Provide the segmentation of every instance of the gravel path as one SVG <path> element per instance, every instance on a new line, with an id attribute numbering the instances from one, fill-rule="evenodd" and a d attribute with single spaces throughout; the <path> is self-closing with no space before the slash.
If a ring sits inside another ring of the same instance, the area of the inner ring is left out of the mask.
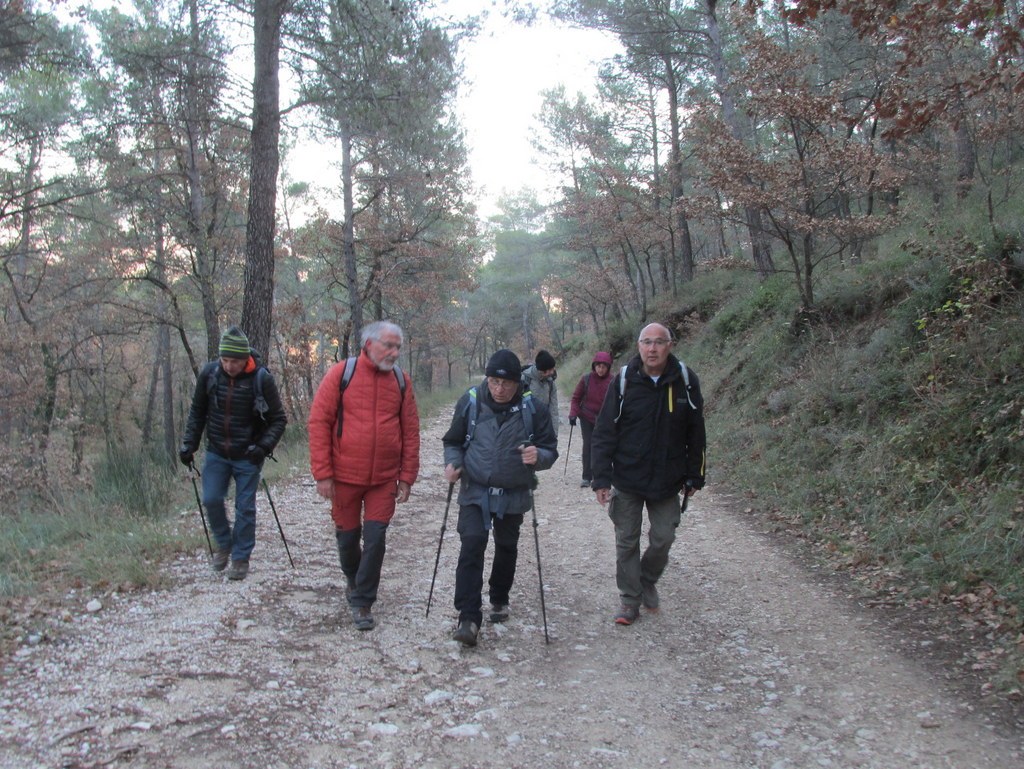
<path id="1" fill-rule="evenodd" d="M 249 579 L 236 585 L 209 571 L 203 552 L 167 565 L 172 588 L 155 593 L 104 596 L 98 612 L 81 605 L 40 642 L 24 644 L 3 665 L 0 724 L 0 769 L 103 766 L 172 769 L 308 767 L 470 767 L 567 769 L 577 767 L 971 769 L 1024 767 L 1024 732 L 967 696 L 955 675 L 937 675 L 928 640 L 894 632 L 892 620 L 856 604 L 830 575 L 801 564 L 748 524 L 730 499 L 709 489 L 694 497 L 661 584 L 662 611 L 626 628 L 610 622 L 617 605 L 611 525 L 589 491 L 579 489 L 579 434 L 563 481 L 564 460 L 542 475 L 536 502 L 550 644 L 545 644 L 532 526 L 524 526 L 510 622 L 483 627 L 477 648 L 464 649 L 449 639 L 455 618 L 451 603 L 458 542 L 452 504 L 429 619 L 425 612 L 447 487 L 440 472 L 440 439 L 448 416 L 424 424 L 424 474 L 390 529 L 375 631 L 361 634 L 352 628 L 344 605 L 329 512 L 306 479 L 274 487 L 275 502 L 298 568 L 291 570 L 269 509 L 261 508 L 259 537 Z"/>

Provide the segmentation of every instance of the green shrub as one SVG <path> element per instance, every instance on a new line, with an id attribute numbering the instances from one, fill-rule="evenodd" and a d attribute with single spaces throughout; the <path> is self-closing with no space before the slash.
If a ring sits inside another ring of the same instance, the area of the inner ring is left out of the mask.
<path id="1" fill-rule="evenodd" d="M 1024 468 L 1024 347 L 1018 337 L 1024 302 L 1020 269 L 1000 243 L 954 238 L 941 243 L 921 237 L 894 254 L 852 268 L 829 271 L 819 285 L 819 309 L 808 334 L 792 335 L 789 324 L 796 303 L 792 294 L 761 287 L 744 289 L 719 277 L 714 285 L 730 285 L 738 292 L 720 299 L 717 313 L 689 344 L 685 356 L 702 376 L 709 436 L 709 484 L 725 484 L 744 494 L 758 511 L 773 512 L 803 525 L 806 536 L 831 550 L 838 565 L 862 564 L 879 567 L 864 573 L 876 588 L 880 574 L 888 575 L 887 588 L 934 599 L 969 590 L 992 590 L 1010 631 L 1024 618 L 1024 506 L 1020 479 Z"/>
<path id="2" fill-rule="evenodd" d="M 100 509 L 110 508 L 145 517 L 155 517 L 167 512 L 167 500 L 173 497 L 173 489 L 176 483 L 173 465 L 165 458 L 157 458 L 149 453 L 123 447 L 115 447 L 110 449 L 105 457 L 97 466 L 94 473 L 92 494 Z"/>

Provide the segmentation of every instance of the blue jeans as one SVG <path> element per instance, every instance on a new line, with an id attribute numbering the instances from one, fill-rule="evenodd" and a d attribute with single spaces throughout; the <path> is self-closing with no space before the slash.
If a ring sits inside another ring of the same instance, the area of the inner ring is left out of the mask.
<path id="1" fill-rule="evenodd" d="M 636 494 L 615 490 L 615 495 L 609 504 L 608 513 L 614 525 L 616 548 L 616 580 L 622 603 L 629 606 L 641 605 L 642 586 L 645 582 L 652 585 L 658 581 L 668 562 L 669 550 L 675 539 L 676 530 L 681 520 L 681 508 L 679 495 L 660 500 L 652 500 Z M 646 503 L 650 524 L 648 545 L 641 556 L 640 544 L 644 507 Z"/>
<path id="2" fill-rule="evenodd" d="M 231 560 L 247 560 L 255 546 L 256 516 L 255 498 L 260 478 L 261 466 L 244 459 L 232 460 L 207 450 L 202 474 L 203 504 L 218 549 L 231 548 Z M 231 479 L 235 481 L 235 508 L 234 527 L 228 520 L 225 507 L 225 499 Z"/>

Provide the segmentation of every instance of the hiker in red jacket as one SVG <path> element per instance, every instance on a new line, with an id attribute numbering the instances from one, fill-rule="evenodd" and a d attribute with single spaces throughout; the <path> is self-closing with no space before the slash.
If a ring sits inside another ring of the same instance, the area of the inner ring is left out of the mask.
<path id="1" fill-rule="evenodd" d="M 356 358 L 334 364 L 324 377 L 311 404 L 308 426 L 311 470 L 320 496 L 330 500 L 341 567 L 347 581 L 347 597 L 356 629 L 371 630 L 376 624 L 370 609 L 376 600 L 385 550 L 386 530 L 394 514 L 396 504 L 407 501 L 419 470 L 419 418 L 411 382 L 396 364 L 404 338 L 400 326 L 380 320 L 365 327 L 361 334 L 362 353 Z"/>
<path id="2" fill-rule="evenodd" d="M 594 355 L 590 372 L 581 377 L 572 395 L 568 419 L 571 426 L 575 426 L 578 417 L 580 422 L 582 438 L 582 476 L 581 487 L 590 487 L 593 477 L 591 467 L 591 440 L 595 424 L 611 379 L 612 356 L 607 352 L 599 351 Z"/>

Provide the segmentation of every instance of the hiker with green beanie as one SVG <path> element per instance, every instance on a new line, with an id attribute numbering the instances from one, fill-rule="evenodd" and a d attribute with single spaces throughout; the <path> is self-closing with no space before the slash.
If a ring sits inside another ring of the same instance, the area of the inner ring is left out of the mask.
<path id="1" fill-rule="evenodd" d="M 203 506 L 216 543 L 211 563 L 216 572 L 227 570 L 228 580 L 242 580 L 248 575 L 250 555 L 255 546 L 256 512 L 255 500 L 264 459 L 271 454 L 283 435 L 287 419 L 273 376 L 259 362 L 245 334 L 236 326 L 232 326 L 221 336 L 218 359 L 208 362 L 199 372 L 179 454 L 182 464 L 191 467 L 204 430 L 206 434 L 206 451 L 202 474 Z M 228 519 L 224 502 L 232 479 L 235 484 L 235 512 L 233 524 Z"/>

